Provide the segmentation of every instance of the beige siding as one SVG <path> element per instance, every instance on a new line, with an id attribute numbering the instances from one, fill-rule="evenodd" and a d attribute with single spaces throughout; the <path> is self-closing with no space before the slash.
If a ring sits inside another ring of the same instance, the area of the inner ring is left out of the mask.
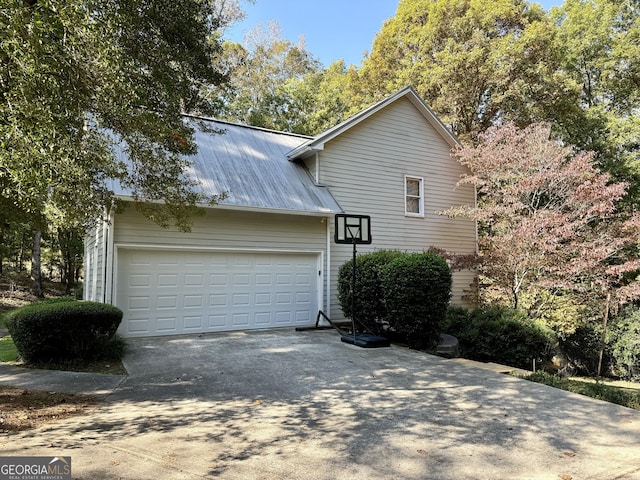
<path id="1" fill-rule="evenodd" d="M 303 162 L 311 177 L 317 184 L 317 166 L 316 155 L 311 155 L 313 156 L 308 157 L 303 160 Z"/>
<path id="2" fill-rule="evenodd" d="M 474 191 L 470 188 L 454 188 L 464 170 L 450 155 L 450 148 L 409 100 L 402 98 L 326 144 L 320 155 L 320 183 L 327 186 L 346 213 L 371 215 L 373 244 L 358 246 L 360 254 L 377 249 L 395 248 L 410 251 L 424 251 L 432 245 L 456 253 L 471 253 L 475 251 L 475 223 L 463 220 L 453 220 L 437 214 L 451 206 L 474 203 Z M 404 182 L 405 175 L 424 177 L 424 218 L 405 217 Z M 331 270 L 334 281 L 340 266 L 351 257 L 352 247 L 332 244 L 331 253 Z M 474 277 L 470 272 L 455 274 L 453 302 L 458 303 Z M 342 316 L 333 287 L 331 311 L 333 318 Z"/>
<path id="3" fill-rule="evenodd" d="M 84 272 L 83 299 L 93 301 L 103 301 L 104 297 L 104 271 L 105 267 L 104 260 L 106 245 L 106 230 L 102 221 L 98 221 L 96 225 L 89 230 L 85 238 Z"/>
<path id="4" fill-rule="evenodd" d="M 116 249 L 125 246 L 140 246 L 173 247 L 219 250 L 286 252 L 313 252 L 322 254 L 323 262 L 326 262 L 326 220 L 320 217 L 302 216 L 282 214 L 246 212 L 228 209 L 208 209 L 204 216 L 195 218 L 191 232 L 185 233 L 172 228 L 163 229 L 147 220 L 131 206 L 116 217 L 114 238 Z M 320 276 L 324 278 L 325 264 Z"/>
<path id="5" fill-rule="evenodd" d="M 323 251 L 325 247 L 325 224 L 322 218 L 318 217 L 246 212 L 228 209 L 209 209 L 204 216 L 195 218 L 191 232 L 185 233 L 172 228 L 163 229 L 147 220 L 131 206 L 124 213 L 117 216 L 114 241 L 116 245 L 125 244 L 167 246 L 229 248 L 244 250 Z"/>

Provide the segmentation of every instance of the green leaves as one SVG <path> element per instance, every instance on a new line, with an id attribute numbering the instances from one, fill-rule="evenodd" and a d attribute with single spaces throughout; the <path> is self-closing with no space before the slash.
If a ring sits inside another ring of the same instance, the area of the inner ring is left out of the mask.
<path id="1" fill-rule="evenodd" d="M 363 81 L 368 82 L 375 98 L 409 84 L 414 86 L 427 102 L 461 139 L 475 140 L 479 134 L 498 120 L 511 119 L 520 124 L 548 118 L 554 100 L 566 95 L 572 88 L 558 75 L 552 24 L 539 7 L 516 1 L 486 2 L 455 0 L 442 0 L 435 2 L 424 0 L 402 0 L 399 5 L 396 17 L 387 22 L 375 40 L 372 53 L 362 66 Z"/>
<path id="2" fill-rule="evenodd" d="M 188 217 L 197 203 L 210 200 L 197 196 L 183 174 L 187 165 L 177 155 L 195 153 L 191 131 L 182 121 L 182 111 L 212 113 L 212 104 L 202 96 L 202 84 L 218 84 L 224 79 L 211 60 L 220 46 L 213 38 L 217 26 L 213 2 L 194 0 L 163 0 L 149 3 L 126 0 L 93 1 L 37 0 L 30 2 L 10 0 L 0 15 L 0 135 L 4 147 L 0 151 L 0 169 L 3 173 L 2 198 L 12 198 L 21 210 L 36 213 L 56 210 L 58 220 L 84 226 L 99 216 L 104 206 L 110 204 L 110 180 L 117 180 L 131 188 L 139 200 L 164 203 L 166 223 L 188 224 Z M 129 145 L 130 164 L 121 163 L 112 153 L 114 139 Z"/>

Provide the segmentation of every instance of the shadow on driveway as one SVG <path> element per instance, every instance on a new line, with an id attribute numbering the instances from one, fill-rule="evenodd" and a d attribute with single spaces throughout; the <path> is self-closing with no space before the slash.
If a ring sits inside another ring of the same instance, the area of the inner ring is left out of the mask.
<path id="1" fill-rule="evenodd" d="M 276 331 L 133 340 L 125 361 L 130 377 L 110 395 L 103 409 L 90 418 L 62 422 L 41 432 L 20 435 L 3 447 L 6 455 L 43 454 L 72 455 L 74 478 L 99 478 L 350 479 L 498 479 L 583 479 L 640 478 L 640 412 L 395 346 L 384 349 L 362 349 L 341 343 L 335 332 L 296 332 Z"/>

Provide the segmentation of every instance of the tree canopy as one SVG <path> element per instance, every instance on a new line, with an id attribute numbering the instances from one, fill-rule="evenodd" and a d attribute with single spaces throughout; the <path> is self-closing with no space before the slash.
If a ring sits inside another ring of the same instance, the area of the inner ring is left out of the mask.
<path id="1" fill-rule="evenodd" d="M 213 200 L 200 198 L 183 175 L 185 163 L 180 154 L 194 152 L 192 133 L 181 120 L 184 111 L 212 112 L 212 105 L 202 94 L 206 86 L 222 82 L 224 78 L 211 61 L 220 45 L 213 38 L 219 25 L 212 1 L 182 0 L 143 2 L 124 0 L 8 0 L 0 12 L 0 180 L 2 201 L 14 205 L 14 210 L 37 214 L 53 208 L 67 222 L 82 225 L 99 216 L 102 208 L 110 203 L 112 181 L 118 181 L 138 199 L 148 202 L 163 201 L 165 207 L 146 212 L 161 224 L 174 223 L 186 226 L 184 212 L 200 201 Z M 126 163 L 115 157 L 112 146 L 117 142 L 125 144 L 129 159 Z"/>
<path id="2" fill-rule="evenodd" d="M 551 16 L 556 26 L 561 52 L 561 67 L 580 87 L 579 105 L 581 116 L 564 118 L 563 127 L 565 140 L 583 149 L 597 151 L 599 163 L 619 179 L 630 180 L 633 199 L 637 195 L 640 170 L 640 120 L 638 114 L 640 107 L 640 3 L 636 0 L 616 2 L 605 0 L 566 0 L 562 7 L 551 10 Z"/>
<path id="3" fill-rule="evenodd" d="M 602 172 L 595 166 L 593 152 L 577 152 L 550 137 L 550 126 L 543 124 L 534 124 L 523 129 L 509 124 L 491 128 L 479 138 L 479 145 L 458 148 L 456 158 L 471 171 L 462 177 L 459 184 L 471 184 L 478 190 L 478 206 L 464 206 L 448 210 L 448 215 L 469 217 L 478 221 L 482 234 L 479 240 L 483 273 L 497 286 L 508 292 L 517 308 L 522 294 L 535 288 L 562 290 L 592 298 L 600 298 L 611 293 L 622 303 L 640 296 L 640 282 L 626 276 L 638 269 L 637 243 L 640 233 L 640 216 L 627 214 L 616 205 L 626 194 L 628 184 L 612 182 L 610 174 Z"/>
<path id="4" fill-rule="evenodd" d="M 546 120 L 555 113 L 559 103 L 569 102 L 577 93 L 577 86 L 557 67 L 559 60 L 555 46 L 554 28 L 550 19 L 538 5 L 518 0 L 505 0 L 490 2 L 475 0 L 401 0 L 395 17 L 388 21 L 376 37 L 370 55 L 363 63 L 360 75 L 376 98 L 407 85 L 413 85 L 421 95 L 458 136 L 472 140 L 497 121 L 511 120 L 522 126 L 535 121 Z"/>
<path id="5" fill-rule="evenodd" d="M 246 35 L 244 44 L 224 42 L 221 63 L 230 73 L 230 82 L 221 89 L 212 93 L 222 98 L 222 108 L 221 115 L 228 120 L 265 128 L 277 129 L 301 133 L 299 111 L 296 107 L 296 98 L 288 94 L 287 86 L 321 70 L 319 61 L 306 50 L 303 37 L 295 44 L 283 38 L 278 22 L 272 22 L 266 25 L 259 25 Z"/>

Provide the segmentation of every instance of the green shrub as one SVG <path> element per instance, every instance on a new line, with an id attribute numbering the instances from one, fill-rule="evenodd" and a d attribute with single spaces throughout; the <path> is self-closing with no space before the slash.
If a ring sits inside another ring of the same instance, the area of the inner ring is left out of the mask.
<path id="1" fill-rule="evenodd" d="M 438 341 L 442 325 L 445 320 L 448 305 L 450 300 L 452 279 L 451 272 L 445 260 L 435 253 L 427 252 L 400 255 L 385 266 L 382 273 L 382 288 L 384 305 L 388 322 L 391 328 L 402 334 L 411 348 L 425 348 L 434 346 Z"/>
<path id="2" fill-rule="evenodd" d="M 590 320 L 579 326 L 572 333 L 561 333 L 558 335 L 560 348 L 567 358 L 576 374 L 589 375 L 595 375 L 597 370 L 602 333 L 602 326 L 600 322 L 595 320 Z M 603 371 L 607 369 L 606 366 L 609 362 L 609 356 L 605 350 L 605 355 L 603 359 Z"/>
<path id="3" fill-rule="evenodd" d="M 97 345 L 100 352 L 100 359 L 107 360 L 120 360 L 124 355 L 126 348 L 126 340 L 117 333 L 112 336 L 101 336 L 97 338 Z"/>
<path id="4" fill-rule="evenodd" d="M 628 407 L 633 409 L 640 410 L 640 392 L 626 390 L 609 385 L 567 379 L 543 372 L 537 372 L 523 378 L 527 380 L 543 384 L 564 390 L 588 396 L 593 398 Z"/>
<path id="5" fill-rule="evenodd" d="M 356 285 L 355 312 L 357 320 L 363 323 L 375 332 L 381 333 L 387 316 L 383 300 L 382 281 L 382 273 L 386 265 L 393 260 L 404 254 L 398 251 L 388 250 L 382 250 L 360 255 L 356 258 Z M 348 318 L 352 318 L 352 292 L 353 260 L 349 260 L 340 267 L 338 278 L 338 298 L 344 315 Z"/>
<path id="6" fill-rule="evenodd" d="M 114 335 L 122 319 L 122 311 L 111 305 L 93 302 L 80 302 L 70 299 L 56 299 L 47 301 L 36 302 L 11 312 L 6 316 L 7 326 L 14 342 L 25 362 L 41 362 L 55 360 L 75 359 L 96 360 L 102 358 L 106 346 Z"/>
<path id="7" fill-rule="evenodd" d="M 623 309 L 613 320 L 608 332 L 607 339 L 608 349 L 610 353 L 613 372 L 618 376 L 631 380 L 640 379 L 640 311 L 636 306 L 631 306 Z"/>
<path id="8" fill-rule="evenodd" d="M 468 310 L 461 307 L 450 307 L 447 313 L 447 318 L 443 331 L 458 338 L 461 356 L 469 359 L 486 362 L 495 362 L 515 367 L 527 369 L 531 367 L 533 359 L 540 359 L 550 353 L 555 341 L 555 335 L 548 329 L 533 322 L 522 312 L 511 309 L 495 307 Z"/>

